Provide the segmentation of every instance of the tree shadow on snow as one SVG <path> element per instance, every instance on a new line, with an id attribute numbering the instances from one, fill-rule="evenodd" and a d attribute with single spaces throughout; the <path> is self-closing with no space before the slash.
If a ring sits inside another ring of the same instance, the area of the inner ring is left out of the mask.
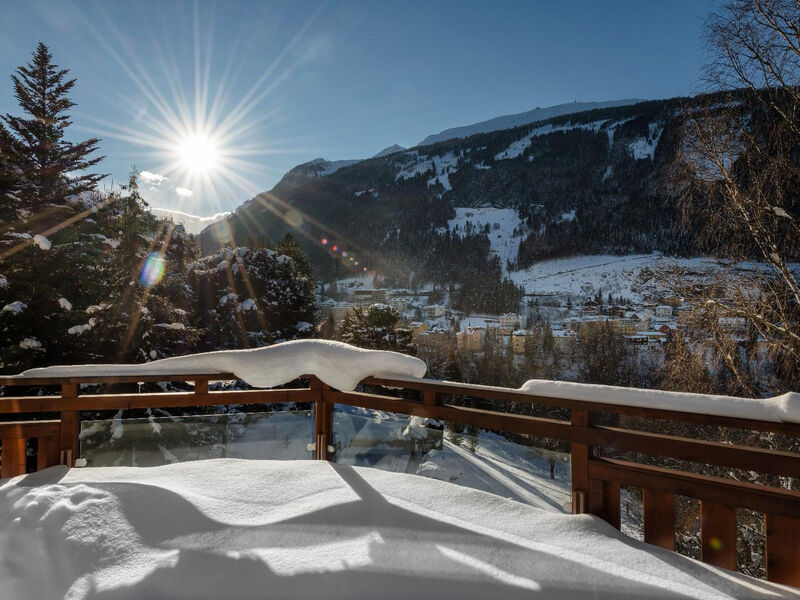
<path id="1" fill-rule="evenodd" d="M 175 562 L 157 568 L 140 580 L 111 589 L 91 589 L 82 597 L 103 600 L 158 598 L 359 598 L 406 599 L 426 596 L 442 598 L 477 599 L 557 598 L 566 600 L 584 598 L 630 600 L 636 599 L 663 600 L 687 597 L 641 580 L 635 581 L 583 563 L 580 556 L 564 557 L 533 549 L 407 510 L 389 502 L 350 466 L 330 465 L 359 499 L 265 525 L 233 526 L 213 520 L 180 495 L 158 487 L 132 483 L 94 483 L 90 485 L 116 494 L 126 518 L 147 546 L 179 552 Z M 734 597 L 748 597 L 746 588 L 678 555 L 662 550 L 659 558 L 704 584 Z M 280 558 L 294 567 L 308 558 L 299 573 L 281 572 Z M 322 551 L 325 564 L 315 567 L 315 559 Z"/>

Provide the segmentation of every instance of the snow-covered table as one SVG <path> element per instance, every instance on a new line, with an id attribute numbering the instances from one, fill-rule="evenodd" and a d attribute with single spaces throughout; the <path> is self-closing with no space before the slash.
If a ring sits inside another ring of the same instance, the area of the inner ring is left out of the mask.
<path id="1" fill-rule="evenodd" d="M 57 468 L 0 482 L 0 598 L 45 600 L 51 598 L 214 598 L 454 598 L 463 599 L 568 598 L 651 599 L 674 598 L 800 598 L 800 591 L 746 578 L 625 537 L 595 517 L 553 514 L 493 495 L 421 477 L 336 465 L 320 461 L 257 461 L 222 459 L 148 468 Z"/>

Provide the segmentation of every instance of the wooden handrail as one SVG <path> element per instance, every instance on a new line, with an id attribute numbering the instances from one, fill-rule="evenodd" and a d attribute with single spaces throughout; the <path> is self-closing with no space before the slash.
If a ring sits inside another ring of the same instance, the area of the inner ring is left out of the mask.
<path id="1" fill-rule="evenodd" d="M 208 380 L 234 379 L 232 374 L 196 373 L 146 376 L 58 378 L 0 378 L 0 386 L 61 385 L 61 395 L 0 398 L 0 414 L 46 415 L 58 412 L 59 420 L 31 420 L 0 423 L 3 450 L 0 467 L 2 477 L 26 472 L 26 440 L 38 439 L 37 469 L 60 463 L 72 465 L 78 456 L 79 411 L 187 407 L 299 402 L 315 404 L 315 457 L 329 461 L 334 438 L 333 409 L 339 404 L 443 420 L 488 429 L 560 440 L 571 445 L 573 512 L 593 513 L 620 528 L 620 485 L 629 485 L 643 488 L 644 540 L 674 550 L 674 526 L 675 494 L 700 499 L 702 560 L 724 567 L 735 567 L 736 508 L 745 508 L 765 513 L 767 526 L 767 576 L 771 580 L 800 587 L 800 553 L 795 546 L 800 542 L 800 492 L 684 470 L 597 456 L 608 451 L 646 455 L 800 479 L 800 457 L 799 453 L 709 441 L 639 430 L 635 422 L 626 428 L 597 425 L 599 414 L 612 414 L 800 436 L 800 425 L 533 395 L 517 390 L 496 387 L 414 379 L 369 377 L 362 382 L 377 391 L 345 392 L 332 389 L 310 375 L 308 388 L 208 392 Z M 195 381 L 195 391 L 171 393 L 79 394 L 81 383 L 130 383 L 145 381 Z M 537 404 L 564 409 L 570 420 L 530 416 L 456 404 L 459 397 L 523 404 Z M 397 391 L 411 390 L 417 398 L 398 397 Z"/>

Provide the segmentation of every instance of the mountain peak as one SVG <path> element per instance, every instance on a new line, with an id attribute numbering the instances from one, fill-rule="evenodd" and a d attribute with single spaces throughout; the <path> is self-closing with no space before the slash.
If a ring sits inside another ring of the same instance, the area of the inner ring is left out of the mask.
<path id="1" fill-rule="evenodd" d="M 389 155 L 394 153 L 399 152 L 406 150 L 406 148 L 397 144 L 394 144 L 384 149 L 372 156 L 372 158 L 377 158 Z"/>

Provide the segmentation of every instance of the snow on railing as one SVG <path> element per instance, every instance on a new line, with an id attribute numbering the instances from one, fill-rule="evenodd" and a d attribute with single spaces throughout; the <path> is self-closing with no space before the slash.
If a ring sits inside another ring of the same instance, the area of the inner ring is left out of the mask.
<path id="1" fill-rule="evenodd" d="M 620 528 L 620 486 L 634 486 L 643 489 L 644 541 L 675 550 L 675 498 L 677 494 L 701 501 L 701 555 L 703 561 L 731 569 L 736 569 L 736 509 L 743 508 L 765 513 L 767 578 L 800 587 L 800 492 L 723 477 L 698 474 L 696 467 L 661 468 L 641 461 L 641 455 L 667 458 L 671 467 L 689 462 L 779 477 L 783 483 L 800 478 L 800 454 L 761 447 L 724 443 L 642 430 L 635 420 L 623 427 L 598 425 L 598 415 L 620 415 L 724 427 L 800 437 L 800 397 L 795 393 L 762 400 L 532 380 L 516 389 L 423 379 L 425 364 L 415 358 L 391 352 L 362 350 L 337 342 L 297 341 L 254 350 L 226 351 L 166 359 L 140 365 L 93 365 L 47 367 L 0 379 L 2 386 L 61 385 L 60 396 L 0 397 L 0 414 L 35 414 L 37 419 L 58 412 L 58 420 L 0 422 L 2 449 L 0 477 L 25 473 L 30 439 L 38 440 L 37 470 L 56 464 L 74 465 L 80 451 L 78 436 L 81 411 L 292 402 L 314 403 L 315 458 L 331 460 L 335 452 L 333 413 L 335 403 L 475 426 L 484 429 L 559 440 L 570 444 L 573 513 L 591 513 Z M 194 381 L 194 391 L 178 393 L 126 393 L 79 395 L 81 382 Z M 310 383 L 304 388 L 208 392 L 208 380 L 238 377 L 255 387 L 271 388 L 302 378 Z M 506 411 L 510 401 L 513 405 L 538 404 L 561 408 L 570 420 L 527 416 Z M 474 404 L 459 401 L 465 397 L 503 403 L 494 410 L 473 408 Z M 604 457 L 608 450 L 622 454 L 624 459 Z M 361 383 L 366 391 L 352 391 Z"/>
<path id="2" fill-rule="evenodd" d="M 367 350 L 340 342 L 324 340 L 296 340 L 253 349 L 218 351 L 170 358 L 139 364 L 103 364 L 43 367 L 28 370 L 15 377 L 22 381 L 27 378 L 72 378 L 106 376 L 140 376 L 145 377 L 187 374 L 232 374 L 255 388 L 269 388 L 288 383 L 305 374 L 312 374 L 331 387 L 342 390 L 353 390 L 365 378 L 371 376 L 402 376 L 423 377 L 426 371 L 425 363 L 417 358 L 391 351 Z"/>

